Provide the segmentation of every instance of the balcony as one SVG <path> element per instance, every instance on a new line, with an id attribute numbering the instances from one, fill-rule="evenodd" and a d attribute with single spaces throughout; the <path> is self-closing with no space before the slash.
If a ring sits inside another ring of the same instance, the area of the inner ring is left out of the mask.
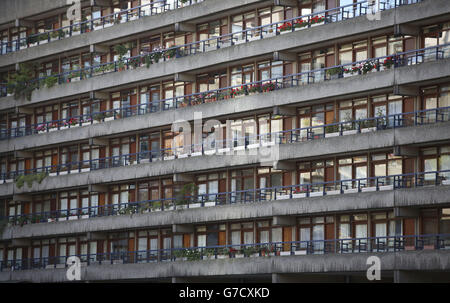
<path id="1" fill-rule="evenodd" d="M 277 36 L 283 34 L 342 20 L 347 15 L 351 18 L 361 15 L 358 13 L 348 13 L 349 8 L 353 12 L 353 7 L 344 6 L 339 8 L 340 14 L 328 14 L 329 12 L 325 11 L 295 18 L 271 24 L 253 28 L 240 32 L 232 33 L 214 38 L 161 50 L 146 54 L 111 62 L 71 71 L 55 75 L 44 77 L 30 81 L 30 87 L 37 89 L 45 87 L 44 83 L 47 78 L 52 78 L 52 83 L 65 84 L 72 82 L 112 73 L 145 67 L 149 68 L 151 64 L 174 59 L 225 48 L 235 45 Z M 301 24 L 297 27 L 293 26 L 291 30 L 285 30 L 284 24 L 290 23 Z M 360 4 L 359 9 L 354 10 L 362 12 L 368 10 L 362 8 L 364 4 Z M 194 69 L 190 63 L 190 70 Z M 145 75 L 148 80 L 148 73 Z"/>
<path id="2" fill-rule="evenodd" d="M 25 38 L 20 38 L 10 41 L 0 41 L 0 55 L 4 55 L 25 49 L 34 47 L 52 42 L 66 39 L 75 36 L 107 28 L 119 24 L 130 22 L 138 19 L 163 13 L 203 2 L 205 0 L 177 0 L 173 1 L 161 0 L 156 0 L 151 3 L 139 6 L 90 20 L 77 23 L 57 29 L 45 32 L 31 35 Z"/>
<path id="3" fill-rule="evenodd" d="M 183 197 L 151 200 L 86 207 L 11 216 L 5 218 L 11 226 L 23 226 L 29 224 L 59 222 L 110 216 L 123 216 L 137 214 L 157 213 L 167 211 L 210 207 L 226 205 L 256 203 L 262 203 L 270 201 L 275 201 L 341 195 L 360 193 L 380 192 L 407 189 L 420 188 L 450 185 L 450 170 L 437 171 L 364 178 L 305 184 L 301 184 L 225 192 Z M 300 202 L 302 200 L 294 200 Z"/>
<path id="4" fill-rule="evenodd" d="M 412 51 L 384 57 L 371 59 L 333 67 L 279 77 L 237 86 L 227 87 L 207 92 L 191 94 L 163 100 L 156 102 L 135 105 L 99 112 L 36 124 L 11 129 L 1 130 L 0 139 L 7 139 L 68 129 L 79 126 L 86 126 L 115 120 L 161 112 L 173 109 L 182 108 L 252 95 L 264 94 L 269 92 L 323 82 L 341 78 L 360 76 L 389 70 L 407 66 L 415 66 L 421 63 L 441 60 L 450 57 L 450 44 Z"/>
<path id="5" fill-rule="evenodd" d="M 81 262 L 83 279 L 96 280 L 123 279 L 139 277 L 143 279 L 169 277 L 183 277 L 227 275 L 282 273 L 293 273 L 302 274 L 306 273 L 355 272 L 367 270 L 367 256 L 376 255 L 381 259 L 383 273 L 399 270 L 419 270 L 424 270 L 423 265 L 428 270 L 448 271 L 448 257 L 450 245 L 450 234 L 437 234 L 435 235 L 404 235 L 341 239 L 286 242 L 280 242 L 171 249 L 164 249 L 141 251 L 128 251 L 109 253 L 82 255 L 75 255 Z M 1 262 L 0 280 L 5 281 L 12 279 L 46 282 L 65 281 L 68 256 L 57 256 L 32 259 L 8 260 Z"/>

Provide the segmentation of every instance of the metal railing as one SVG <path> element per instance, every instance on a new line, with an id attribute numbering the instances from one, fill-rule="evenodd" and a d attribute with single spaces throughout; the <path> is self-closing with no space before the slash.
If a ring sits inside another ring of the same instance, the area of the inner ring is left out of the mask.
<path id="1" fill-rule="evenodd" d="M 0 181 L 13 180 L 20 176 L 44 172 L 54 176 L 65 174 L 85 172 L 94 170 L 118 167 L 158 161 L 166 161 L 178 158 L 220 154 L 233 154 L 234 150 L 245 150 L 271 146 L 279 144 L 290 144 L 331 137 L 350 135 L 404 127 L 433 124 L 450 121 L 450 107 L 438 108 L 376 117 L 321 125 L 280 131 L 271 133 L 257 134 L 250 136 L 239 136 L 224 140 L 216 139 L 212 140 L 206 139 L 200 144 L 192 144 L 186 148 L 182 146 L 171 148 L 160 149 L 94 159 L 40 167 L 30 169 L 5 172 L 0 173 Z"/>
<path id="2" fill-rule="evenodd" d="M 293 256 L 331 254 L 380 253 L 386 253 L 408 251 L 439 250 L 450 250 L 450 234 L 426 234 L 424 235 L 403 235 L 368 237 L 320 240 L 257 243 L 253 244 L 223 245 L 200 247 L 160 249 L 133 251 L 120 251 L 107 253 L 87 254 L 78 254 L 71 256 L 63 256 L 15 259 L 0 262 L 0 271 L 15 270 L 45 269 L 64 268 L 68 267 L 68 258 L 74 256 L 79 258 L 82 266 L 114 264 L 126 264 L 186 261 L 194 261 L 224 259 Z"/>
<path id="3" fill-rule="evenodd" d="M 77 116 L 14 128 L 0 130 L 0 139 L 6 139 L 59 130 L 73 127 L 93 124 L 111 120 L 119 119 L 161 111 L 191 106 L 244 96 L 268 92 L 286 88 L 294 87 L 331 80 L 337 78 L 343 78 L 351 76 L 383 71 L 394 68 L 419 64 L 425 62 L 441 60 L 450 57 L 450 43 L 448 44 L 399 53 L 392 55 L 369 59 L 331 67 L 325 68 L 258 81 L 245 84 L 227 87 L 200 93 L 185 95 L 142 104 L 127 106 L 89 114 Z"/>
<path id="4" fill-rule="evenodd" d="M 53 30 L 48 31 L 41 33 L 33 34 L 23 38 L 18 38 L 11 41 L 0 41 L 0 55 L 4 55 L 13 52 L 32 47 L 67 38 L 85 33 L 107 28 L 114 25 L 124 23 L 142 18 L 148 16 L 160 14 L 165 12 L 183 7 L 189 6 L 193 4 L 202 2 L 205 0 L 170 0 L 158 0 L 148 4 L 147 4 L 124 10 L 104 16 L 87 20 Z"/>
<path id="5" fill-rule="evenodd" d="M 114 72 L 132 69 L 145 66 L 149 67 L 152 62 L 166 61 L 172 59 L 192 55 L 251 41 L 275 36 L 285 32 L 300 30 L 314 26 L 340 21 L 344 19 L 366 14 L 370 6 L 368 1 L 364 1 L 353 4 L 347 5 L 332 9 L 301 16 L 266 25 L 256 27 L 216 37 L 169 48 L 110 62 L 91 66 L 48 76 L 40 77 L 29 82 L 37 88 L 45 87 L 45 79 L 52 77 L 59 84 L 77 81 Z M 409 3 L 398 0 L 392 6 L 384 4 L 384 9 L 389 9 L 401 5 L 405 5 L 424 1 L 422 0 L 414 0 Z M 298 26 L 294 26 L 289 30 L 283 30 L 283 26 L 287 23 L 296 24 L 302 24 Z"/>
<path id="6" fill-rule="evenodd" d="M 10 225 L 20 225 L 38 223 L 84 219 L 95 217 L 134 214 L 141 214 L 161 211 L 205 207 L 241 203 L 247 203 L 326 196 L 364 192 L 371 192 L 430 186 L 450 185 L 450 170 L 442 170 L 438 171 L 418 172 L 414 173 L 340 180 L 333 181 L 251 189 L 217 193 L 201 194 L 193 196 L 178 197 L 103 205 L 100 205 L 43 212 L 10 216 L 6 217 Z"/>

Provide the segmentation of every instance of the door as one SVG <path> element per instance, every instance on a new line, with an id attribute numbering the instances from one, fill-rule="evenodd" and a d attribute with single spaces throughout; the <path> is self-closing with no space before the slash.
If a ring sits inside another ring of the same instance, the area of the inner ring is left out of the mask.
<path id="1" fill-rule="evenodd" d="M 327 223 L 329 224 L 325 224 L 325 240 L 333 240 L 337 237 L 335 237 L 334 223 Z M 331 252 L 331 253 L 335 251 L 335 246 L 333 241 L 326 241 L 326 246 L 325 248 L 326 252 Z"/>
<path id="2" fill-rule="evenodd" d="M 283 251 L 291 251 L 291 243 L 288 242 L 292 242 L 292 227 L 283 227 L 283 243 L 284 241 L 283 247 Z"/>
<path id="3" fill-rule="evenodd" d="M 408 219 L 404 219 L 403 223 L 404 229 L 404 236 L 413 236 L 416 234 L 415 229 L 415 223 L 416 219 L 414 218 L 406 218 Z M 405 246 L 405 250 L 414 250 L 414 244 L 415 242 L 413 237 L 406 237 L 405 240 L 404 244 Z"/>

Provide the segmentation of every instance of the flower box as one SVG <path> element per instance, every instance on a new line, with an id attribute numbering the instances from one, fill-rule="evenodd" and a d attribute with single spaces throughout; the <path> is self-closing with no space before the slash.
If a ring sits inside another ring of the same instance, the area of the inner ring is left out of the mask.
<path id="1" fill-rule="evenodd" d="M 114 119 L 113 115 L 112 117 L 105 117 L 104 120 L 105 122 L 109 121 L 113 121 Z"/>
<path id="2" fill-rule="evenodd" d="M 345 194 L 350 193 L 356 193 L 358 192 L 358 188 L 350 188 L 352 189 L 348 189 L 344 190 L 344 192 Z"/>
<path id="3" fill-rule="evenodd" d="M 91 125 L 91 122 L 84 122 L 83 121 L 82 126 L 86 126 Z"/>
<path id="4" fill-rule="evenodd" d="M 247 147 L 249 149 L 258 148 L 261 146 L 258 144 L 249 144 Z"/>
<path id="5" fill-rule="evenodd" d="M 202 259 L 205 260 L 214 260 L 215 258 L 215 256 L 213 255 L 209 256 L 203 256 Z"/>
<path id="6" fill-rule="evenodd" d="M 77 169 L 72 169 L 72 171 L 71 169 L 69 173 L 72 174 L 78 173 L 80 171 Z"/>
<path id="7" fill-rule="evenodd" d="M 358 131 L 356 130 L 346 130 L 348 131 L 343 131 L 343 135 L 352 135 L 357 134 Z"/>
<path id="8" fill-rule="evenodd" d="M 39 41 L 39 45 L 42 45 L 48 43 L 48 41 L 46 38 L 45 40 L 41 40 Z"/>
<path id="9" fill-rule="evenodd" d="M 54 218 L 48 218 L 47 221 L 49 223 L 55 222 L 57 220 Z"/>
<path id="10" fill-rule="evenodd" d="M 297 194 L 292 194 L 292 197 L 293 199 L 298 198 L 302 198 L 306 197 L 306 193 L 295 193 Z"/>
<path id="11" fill-rule="evenodd" d="M 189 204 L 189 208 L 197 208 L 201 207 L 201 203 L 191 203 L 193 204 Z"/>
<path id="12" fill-rule="evenodd" d="M 435 246 L 433 245 L 424 245 L 423 249 L 426 250 L 434 250 L 435 248 Z"/>
<path id="13" fill-rule="evenodd" d="M 37 132 L 39 133 L 37 134 L 42 134 L 48 132 L 45 130 L 41 130 Z"/>
<path id="14" fill-rule="evenodd" d="M 331 190 L 329 191 L 328 192 L 327 190 L 326 195 L 337 195 L 341 194 L 341 191 L 339 190 Z"/>
<path id="15" fill-rule="evenodd" d="M 69 215 L 68 220 L 77 220 L 78 218 L 78 216 L 74 215 L 70 216 Z"/>
<path id="16" fill-rule="evenodd" d="M 188 156 L 188 154 L 182 154 L 178 155 L 179 160 L 180 159 L 189 157 Z"/>
<path id="17" fill-rule="evenodd" d="M 297 251 L 294 251 L 294 255 L 307 255 L 307 251 L 305 250 L 301 250 Z"/>
<path id="18" fill-rule="evenodd" d="M 64 126 L 60 127 L 60 130 L 68 129 L 70 127 L 68 126 Z"/>
<path id="19" fill-rule="evenodd" d="M 180 257 L 176 258 L 175 262 L 176 261 L 187 261 L 187 257 Z"/>
<path id="20" fill-rule="evenodd" d="M 218 254 L 217 259 L 227 259 L 230 257 L 227 255 L 219 255 Z"/>
<path id="21" fill-rule="evenodd" d="M 175 159 L 175 156 L 168 156 L 163 158 L 165 159 L 163 160 L 171 160 Z"/>
<path id="22" fill-rule="evenodd" d="M 58 221 L 59 222 L 68 220 L 67 219 L 67 217 L 62 217 L 57 219 Z"/>
<path id="23" fill-rule="evenodd" d="M 270 146 L 274 146 L 275 145 L 275 141 L 270 141 L 268 142 L 262 142 L 262 144 L 260 144 L 264 147 Z"/>
<path id="24" fill-rule="evenodd" d="M 195 153 L 191 153 L 191 155 L 192 157 L 197 156 L 201 156 L 202 154 L 202 152 L 193 152 Z"/>
<path id="25" fill-rule="evenodd" d="M 113 260 L 113 264 L 123 264 L 123 260 Z"/>
<path id="26" fill-rule="evenodd" d="M 245 150 L 245 146 L 243 145 L 241 146 L 237 146 L 232 149 L 235 150 L 237 151 L 240 150 Z"/>
<path id="27" fill-rule="evenodd" d="M 105 23 L 103 26 L 103 28 L 107 28 L 112 26 L 115 24 L 113 23 Z"/>
<path id="28" fill-rule="evenodd" d="M 291 254 L 291 252 L 289 251 L 281 251 L 280 254 L 280 256 L 290 256 Z"/>
<path id="29" fill-rule="evenodd" d="M 66 171 L 62 171 L 58 174 L 61 175 L 65 175 L 69 173 Z"/>
<path id="30" fill-rule="evenodd" d="M 161 207 L 156 207 L 158 208 L 152 208 L 151 210 L 152 212 L 156 212 L 161 211 Z"/>
<path id="31" fill-rule="evenodd" d="M 188 206 L 186 205 L 177 205 L 176 208 L 178 210 L 182 210 L 188 208 Z"/>
<path id="32" fill-rule="evenodd" d="M 89 217 L 89 215 L 81 215 L 81 219 L 88 219 Z"/>
<path id="33" fill-rule="evenodd" d="M 150 159 L 141 159 L 140 162 L 142 164 L 146 163 L 150 163 Z"/>
<path id="34" fill-rule="evenodd" d="M 235 254 L 235 256 L 233 257 L 238 258 L 244 258 L 244 254 Z"/>
<path id="35" fill-rule="evenodd" d="M 49 132 L 53 132 L 58 130 L 58 128 L 51 128 L 50 127 Z"/>
<path id="36" fill-rule="evenodd" d="M 382 185 L 384 186 L 379 186 L 379 189 L 380 191 L 385 190 L 393 190 L 393 185 Z"/>
<path id="37" fill-rule="evenodd" d="M 323 196 L 323 191 L 319 191 L 321 192 L 310 192 L 310 197 L 316 197 Z"/>
<path id="38" fill-rule="evenodd" d="M 373 132 L 376 131 L 377 128 L 375 127 L 371 127 L 369 128 L 365 128 L 361 129 L 361 133 Z"/>
<path id="39" fill-rule="evenodd" d="M 215 206 L 216 204 L 216 202 L 205 202 L 204 206 L 207 207 Z"/>
<path id="40" fill-rule="evenodd" d="M 276 198 L 276 200 L 283 200 L 290 199 L 290 195 L 277 195 Z"/>
<path id="41" fill-rule="evenodd" d="M 51 172 L 53 173 L 49 173 L 49 175 L 50 177 L 57 176 L 57 173 L 55 172 Z"/>
<path id="42" fill-rule="evenodd" d="M 89 172 L 90 170 L 90 168 L 85 168 L 81 169 L 81 172 Z"/>
<path id="43" fill-rule="evenodd" d="M 332 137 L 336 137 L 340 135 L 340 133 L 338 132 L 334 132 L 332 133 L 327 133 L 325 134 L 325 138 Z"/>
<path id="44" fill-rule="evenodd" d="M 230 148 L 221 148 L 219 149 L 218 149 L 217 153 L 220 154 L 225 154 L 230 152 Z"/>
<path id="45" fill-rule="evenodd" d="M 363 192 L 371 192 L 376 191 L 376 187 L 364 187 L 360 190 Z"/>
<path id="46" fill-rule="evenodd" d="M 215 149 L 211 149 L 209 150 L 205 150 L 204 153 L 206 155 L 213 155 L 217 152 L 216 151 Z"/>
<path id="47" fill-rule="evenodd" d="M 442 180 L 441 184 L 444 185 L 450 185 L 450 180 Z"/>

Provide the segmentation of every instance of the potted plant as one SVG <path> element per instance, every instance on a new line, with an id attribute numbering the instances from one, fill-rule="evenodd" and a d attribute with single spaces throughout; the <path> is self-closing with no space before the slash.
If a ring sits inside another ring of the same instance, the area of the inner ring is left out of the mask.
<path id="1" fill-rule="evenodd" d="M 52 31 L 50 34 L 51 39 L 50 40 L 50 41 L 54 41 L 59 39 L 60 35 L 58 31 Z"/>
<path id="2" fill-rule="evenodd" d="M 339 136 L 339 124 L 334 124 L 336 123 L 334 120 L 332 125 L 327 125 L 325 128 L 325 137 L 332 137 Z"/>
<path id="3" fill-rule="evenodd" d="M 39 40 L 39 44 L 41 45 L 47 43 L 49 40 L 49 34 L 47 33 L 44 33 L 40 34 L 38 38 Z"/>
<path id="4" fill-rule="evenodd" d="M 343 67 L 335 67 L 333 68 L 327 69 L 326 73 L 330 78 L 331 79 L 335 79 L 343 77 L 344 69 Z"/>
<path id="5" fill-rule="evenodd" d="M 52 87 L 58 82 L 58 78 L 54 76 L 49 76 L 44 79 L 44 83 L 47 88 L 51 88 Z"/>
<path id="6" fill-rule="evenodd" d="M 388 57 L 384 60 L 383 65 L 386 69 L 390 69 L 393 65 L 394 67 L 395 62 L 394 58 L 391 56 Z"/>

